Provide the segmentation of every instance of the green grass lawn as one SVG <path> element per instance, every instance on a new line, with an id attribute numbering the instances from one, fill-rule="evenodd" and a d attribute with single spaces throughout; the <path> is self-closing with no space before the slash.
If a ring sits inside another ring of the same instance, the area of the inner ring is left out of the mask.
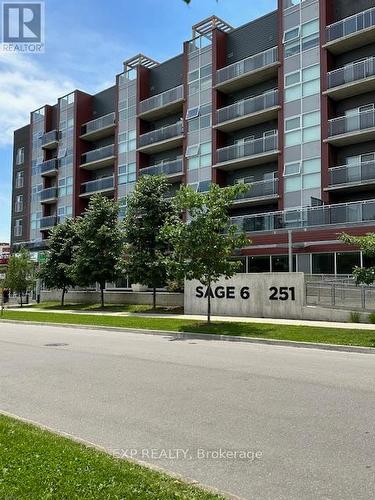
<path id="1" fill-rule="evenodd" d="M 18 311 L 5 310 L 3 319 L 66 324 L 108 326 L 113 327 L 158 330 L 181 332 L 204 333 L 273 339 L 361 346 L 375 347 L 375 330 L 358 330 L 304 326 L 297 326 L 251 323 L 215 322 L 210 325 L 192 320 L 184 319 L 131 316 L 116 316 L 77 314 L 67 314 L 48 312 L 32 312 L 17 310 Z"/>
<path id="2" fill-rule="evenodd" d="M 164 500 L 177 499 L 202 500 L 221 499 L 222 497 L 201 490 L 168 476 L 134 464 L 128 461 L 119 459 L 30 425 L 0 415 L 0 499 L 35 500 L 67 500 L 80 499 L 110 500 L 131 499 L 138 500 L 147 499 Z"/>
<path id="3" fill-rule="evenodd" d="M 34 304 L 29 307 L 47 310 L 70 310 L 81 311 L 104 312 L 117 312 L 140 313 L 150 313 L 173 314 L 183 314 L 183 307 L 165 307 L 157 306 L 155 311 L 151 305 L 133 304 L 125 304 L 121 305 L 107 304 L 103 309 L 100 304 L 71 304 L 67 303 L 62 307 L 59 302 L 49 302 L 45 302 L 38 304 Z"/>

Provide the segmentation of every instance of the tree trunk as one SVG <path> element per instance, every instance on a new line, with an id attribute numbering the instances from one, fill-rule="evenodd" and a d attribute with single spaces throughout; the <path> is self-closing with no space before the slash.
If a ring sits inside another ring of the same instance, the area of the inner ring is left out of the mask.
<path id="1" fill-rule="evenodd" d="M 65 294 L 66 290 L 64 286 L 62 290 L 61 305 L 63 308 L 64 304 Z"/>
<path id="2" fill-rule="evenodd" d="M 20 303 L 22 309 L 23 306 L 22 295 L 22 291 L 20 294 Z"/>
<path id="3" fill-rule="evenodd" d="M 101 308 L 104 308 L 104 287 L 105 285 L 101 283 L 100 285 L 101 297 Z"/>
<path id="4" fill-rule="evenodd" d="M 208 300 L 207 305 L 207 323 L 210 324 L 211 324 L 211 284 L 210 282 L 207 288 L 207 296 Z"/>
<path id="5" fill-rule="evenodd" d="M 153 310 L 156 310 L 156 288 L 154 285 L 153 290 Z"/>

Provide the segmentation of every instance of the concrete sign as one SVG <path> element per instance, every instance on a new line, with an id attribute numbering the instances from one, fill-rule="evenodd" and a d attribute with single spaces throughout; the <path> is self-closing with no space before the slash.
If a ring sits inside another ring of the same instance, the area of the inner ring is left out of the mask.
<path id="1" fill-rule="evenodd" d="M 260 273 L 258 274 L 238 274 L 227 280 L 223 278 L 212 286 L 211 293 L 212 315 L 229 316 L 283 318 L 301 318 L 304 304 L 304 273 Z M 184 301 L 186 314 L 207 314 L 207 288 L 197 281 L 186 281 Z"/>

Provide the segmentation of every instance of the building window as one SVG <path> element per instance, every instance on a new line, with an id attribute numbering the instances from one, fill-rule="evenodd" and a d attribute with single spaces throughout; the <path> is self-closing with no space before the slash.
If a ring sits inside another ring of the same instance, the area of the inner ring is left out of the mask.
<path id="1" fill-rule="evenodd" d="M 334 255 L 333 253 L 323 253 L 321 254 L 312 254 L 312 270 L 313 274 L 335 274 Z"/>
<path id="2" fill-rule="evenodd" d="M 22 147 L 17 149 L 16 158 L 16 165 L 22 165 L 24 162 L 24 147 Z"/>
<path id="3" fill-rule="evenodd" d="M 337 274 L 351 275 L 355 266 L 360 267 L 360 252 L 344 252 L 342 253 L 336 253 L 336 262 Z"/>
<path id="4" fill-rule="evenodd" d="M 14 236 L 17 237 L 22 236 L 23 228 L 23 223 L 22 219 L 18 219 L 15 221 L 14 232 Z"/>
<path id="5" fill-rule="evenodd" d="M 249 272 L 252 273 L 257 273 L 270 272 L 270 256 L 253 256 L 249 258 Z"/>
<path id="6" fill-rule="evenodd" d="M 22 188 L 24 185 L 24 172 L 22 171 L 20 171 L 16 173 L 15 182 L 15 187 L 18 188 Z"/>
<path id="7" fill-rule="evenodd" d="M 15 212 L 22 212 L 23 208 L 23 195 L 17 195 L 15 201 Z"/>
<path id="8" fill-rule="evenodd" d="M 289 272 L 289 256 L 287 255 L 273 255 L 271 259 L 272 265 L 272 272 Z M 297 271 L 296 270 L 296 255 L 292 255 L 293 261 L 293 272 Z"/>

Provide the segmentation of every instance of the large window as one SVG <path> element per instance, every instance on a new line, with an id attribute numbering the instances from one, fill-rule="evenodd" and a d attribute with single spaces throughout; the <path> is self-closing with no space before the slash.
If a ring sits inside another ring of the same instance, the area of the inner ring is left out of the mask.
<path id="1" fill-rule="evenodd" d="M 270 267 L 270 256 L 253 256 L 249 258 L 249 272 L 251 273 L 255 273 L 270 272 L 271 268 Z"/>
<path id="2" fill-rule="evenodd" d="M 287 255 L 276 255 L 272 256 L 272 272 L 289 272 L 289 256 Z M 293 261 L 293 272 L 297 271 L 296 270 L 296 255 L 292 255 Z"/>
<path id="3" fill-rule="evenodd" d="M 334 257 L 334 253 L 323 253 L 321 254 L 312 254 L 312 270 L 313 274 L 335 274 Z"/>
<path id="4" fill-rule="evenodd" d="M 337 274 L 352 274 L 354 267 L 360 266 L 360 252 L 344 252 L 342 253 L 337 253 L 336 258 Z"/>
<path id="5" fill-rule="evenodd" d="M 16 165 L 22 165 L 24 162 L 24 147 L 20 147 L 22 148 L 18 148 L 16 155 Z"/>

